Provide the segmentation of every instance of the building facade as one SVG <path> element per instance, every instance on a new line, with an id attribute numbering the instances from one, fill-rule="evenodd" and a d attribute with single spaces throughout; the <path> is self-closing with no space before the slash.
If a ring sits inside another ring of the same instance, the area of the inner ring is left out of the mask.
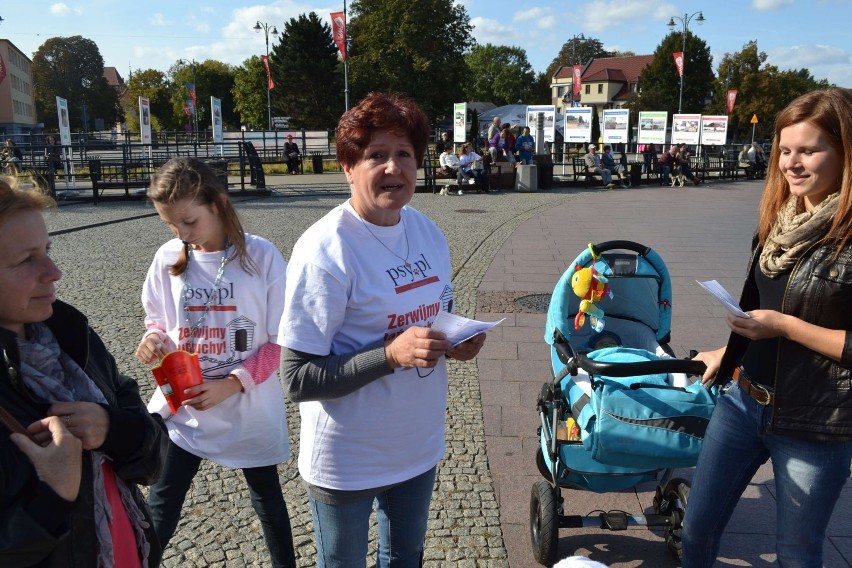
<path id="1" fill-rule="evenodd" d="M 600 58 L 591 59 L 585 66 L 581 75 L 580 93 L 574 99 L 577 104 L 594 108 L 597 116 L 605 109 L 620 108 L 626 105 L 631 96 L 640 90 L 642 71 L 653 61 L 653 55 Z M 571 66 L 560 66 L 552 77 L 551 88 L 552 103 L 560 114 L 571 105 L 571 89 L 573 77 L 573 70 Z"/>
<path id="2" fill-rule="evenodd" d="M 35 130 L 41 130 L 43 125 L 37 120 L 32 77 L 32 60 L 7 39 L 0 39 L 0 133 L 4 138 L 27 134 Z"/>

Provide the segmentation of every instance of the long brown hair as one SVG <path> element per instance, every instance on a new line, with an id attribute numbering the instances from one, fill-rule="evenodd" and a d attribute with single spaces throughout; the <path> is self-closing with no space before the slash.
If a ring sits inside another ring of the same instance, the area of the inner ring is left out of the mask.
<path id="1" fill-rule="evenodd" d="M 200 205 L 215 204 L 226 236 L 235 251 L 230 260 L 238 259 L 242 268 L 247 272 L 254 273 L 258 267 L 248 255 L 244 231 L 238 215 L 223 185 L 212 168 L 197 158 L 184 157 L 171 159 L 162 166 L 152 177 L 148 197 L 155 203 L 168 206 L 187 198 Z M 189 245 L 185 245 L 175 264 L 169 266 L 171 275 L 181 275 L 186 270 Z"/>
<path id="2" fill-rule="evenodd" d="M 788 183 L 779 166 L 779 143 L 781 130 L 792 125 L 807 122 L 820 129 L 826 136 L 829 143 L 839 156 L 841 168 L 838 207 L 826 236 L 827 241 L 836 243 L 838 252 L 845 247 L 852 235 L 852 151 L 846 148 L 852 148 L 852 90 L 841 88 L 829 88 L 808 93 L 799 97 L 789 104 L 777 117 L 773 139 L 773 149 L 768 171 L 765 189 L 759 206 L 758 235 L 760 244 L 764 245 L 782 207 L 791 194 Z"/>

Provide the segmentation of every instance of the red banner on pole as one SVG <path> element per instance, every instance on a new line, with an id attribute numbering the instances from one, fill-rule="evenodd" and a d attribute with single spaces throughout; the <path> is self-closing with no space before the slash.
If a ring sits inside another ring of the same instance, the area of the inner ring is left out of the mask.
<path id="1" fill-rule="evenodd" d="M 332 24 L 333 38 L 341 54 L 344 61 L 346 61 L 347 56 L 346 47 L 346 29 L 345 12 L 334 12 L 330 14 Z"/>
<path id="2" fill-rule="evenodd" d="M 684 63 L 683 52 L 676 52 L 673 55 L 679 76 L 683 76 Z"/>
<path id="3" fill-rule="evenodd" d="M 737 95 L 737 90 L 727 90 L 726 99 L 726 114 L 730 114 L 733 110 L 735 103 Z"/>
<path id="4" fill-rule="evenodd" d="M 578 96 L 581 92 L 581 88 L 582 78 L 581 80 L 582 72 L 582 65 L 573 65 L 573 93 L 574 97 Z"/>
<path id="5" fill-rule="evenodd" d="M 274 83 L 271 74 L 268 60 L 268 56 L 264 55 L 261 55 L 262 62 L 263 62 L 267 73 L 268 79 L 268 90 L 274 89 Z"/>

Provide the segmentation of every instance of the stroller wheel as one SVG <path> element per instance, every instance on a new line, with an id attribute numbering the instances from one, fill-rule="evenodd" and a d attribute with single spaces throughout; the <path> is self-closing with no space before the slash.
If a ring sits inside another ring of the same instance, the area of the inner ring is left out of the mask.
<path id="1" fill-rule="evenodd" d="M 552 566 L 556 561 L 558 538 L 558 526 L 559 522 L 557 507 L 558 497 L 557 490 L 546 481 L 540 480 L 533 485 L 530 503 L 530 530 L 532 546 L 536 561 L 545 566 Z"/>
<path id="2" fill-rule="evenodd" d="M 682 556 L 682 523 L 686 510 L 690 488 L 689 482 L 681 478 L 672 478 L 654 500 L 654 507 L 658 514 L 672 516 L 672 525 L 665 528 L 664 535 L 667 546 L 674 556 L 681 560 Z"/>

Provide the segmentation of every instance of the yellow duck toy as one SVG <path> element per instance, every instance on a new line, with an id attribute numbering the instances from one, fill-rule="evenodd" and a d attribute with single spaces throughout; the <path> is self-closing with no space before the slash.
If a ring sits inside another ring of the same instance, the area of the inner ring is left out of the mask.
<path id="1" fill-rule="evenodd" d="M 579 265 L 575 265 L 575 272 L 572 276 L 571 281 L 572 291 L 581 298 L 579 309 L 574 321 L 575 330 L 579 330 L 585 323 L 586 315 L 590 315 L 590 325 L 597 333 L 605 329 L 603 320 L 604 314 L 603 310 L 595 304 L 601 301 L 603 297 L 609 293 L 608 279 L 594 268 L 595 262 L 598 258 L 590 243 L 589 247 L 593 258 L 592 266 L 583 268 Z"/>

